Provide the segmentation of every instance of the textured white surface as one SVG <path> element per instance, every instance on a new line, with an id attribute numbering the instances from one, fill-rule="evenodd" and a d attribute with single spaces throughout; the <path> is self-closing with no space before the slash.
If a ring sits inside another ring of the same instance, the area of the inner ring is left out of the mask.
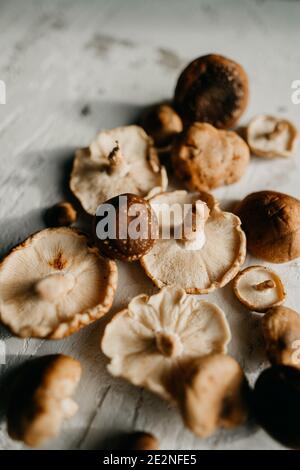
<path id="1" fill-rule="evenodd" d="M 291 103 L 291 82 L 300 78 L 299 20 L 300 3 L 295 1 L 217 1 L 182 0 L 123 1 L 119 0 L 95 1 L 26 1 L 7 0 L 1 2 L 0 28 L 1 34 L 0 77 L 7 85 L 7 105 L 0 105 L 0 215 L 1 219 L 0 248 L 2 253 L 34 231 L 43 227 L 42 209 L 68 195 L 67 180 L 75 147 L 86 145 L 99 129 L 130 123 L 145 105 L 171 96 L 179 70 L 192 58 L 210 52 L 218 52 L 241 62 L 249 73 L 252 98 L 243 122 L 257 113 L 266 112 L 290 118 L 299 126 L 300 107 Z M 123 381 L 112 379 L 106 371 L 106 361 L 99 349 L 99 337 L 106 321 L 101 321 L 63 341 L 18 340 L 1 328 L 1 338 L 6 341 L 7 364 L 1 367 L 2 374 L 29 356 L 58 352 L 70 354 L 81 360 L 85 371 L 77 394 L 80 410 L 48 448 L 108 448 L 118 433 L 138 429 L 154 432 L 161 439 L 161 448 L 186 449 L 254 449 L 281 448 L 262 431 L 252 425 L 232 432 L 220 432 L 208 440 L 200 440 L 184 429 L 178 414 L 158 398 Z M 266 365 L 259 329 L 259 317 L 249 314 L 235 299 L 230 286 L 204 297 L 214 301 L 225 310 L 234 336 L 228 350 L 242 363 L 252 383 L 259 369 Z M 299 173 L 300 151 L 294 158 L 268 161 L 252 159 L 249 171 L 240 183 L 216 191 L 224 207 L 254 190 L 275 189 L 300 197 Z M 153 289 L 139 265 L 128 266 L 119 264 L 120 279 L 113 314 L 133 296 Z M 300 260 L 276 267 L 287 288 L 287 306 L 298 308 L 300 301 Z M 1 420 L 0 447 L 7 449 L 23 447 L 7 438 L 5 422 Z"/>

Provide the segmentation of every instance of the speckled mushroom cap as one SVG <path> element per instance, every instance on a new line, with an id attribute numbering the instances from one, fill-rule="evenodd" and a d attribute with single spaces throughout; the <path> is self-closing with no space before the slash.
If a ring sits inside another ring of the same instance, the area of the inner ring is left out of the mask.
<path id="1" fill-rule="evenodd" d="M 203 294 L 224 286 L 235 277 L 244 261 L 246 254 L 246 241 L 244 233 L 241 229 L 240 219 L 231 213 L 222 211 L 213 196 L 207 193 L 189 193 L 181 190 L 172 192 L 163 193 L 152 198 L 150 202 L 159 220 L 161 231 L 169 218 L 165 215 L 176 205 L 183 206 L 200 200 L 206 204 L 209 210 L 209 215 L 204 226 L 204 243 L 200 249 L 191 249 L 180 239 L 171 238 L 167 239 L 159 238 L 150 252 L 141 258 L 141 263 L 147 274 L 158 287 L 175 284 L 184 289 L 189 293 L 196 293 Z M 182 223 L 182 219 L 178 221 L 178 225 Z M 171 233 L 175 228 L 171 226 Z"/>
<path id="2" fill-rule="evenodd" d="M 284 301 L 286 296 L 284 287 L 280 278 L 275 272 L 264 266 L 259 266 L 257 265 L 248 267 L 240 272 L 236 277 L 233 284 L 234 292 L 240 302 L 246 306 L 250 310 L 258 312 L 264 312 L 274 306 L 281 305 Z"/>
<path id="3" fill-rule="evenodd" d="M 108 369 L 112 375 L 125 378 L 135 385 L 145 387 L 167 399 L 173 399 L 168 391 L 170 375 L 175 367 L 182 361 L 212 353 L 225 353 L 230 339 L 230 330 L 223 311 L 216 305 L 186 294 L 184 290 L 173 286 L 162 289 L 159 293 L 152 296 L 140 295 L 131 300 L 127 308 L 116 315 L 106 327 L 101 345 L 103 353 L 111 359 Z"/>
<path id="4" fill-rule="evenodd" d="M 266 115 L 258 115 L 251 120 L 247 127 L 247 142 L 253 154 L 257 156 L 266 158 L 285 157 L 290 157 L 295 150 L 298 139 L 298 132 L 295 126 L 290 121 L 272 116 Z"/>
<path id="5" fill-rule="evenodd" d="M 81 203 L 83 207 L 89 214 L 94 215 L 98 206 L 106 200 L 123 193 L 132 193 L 144 197 L 157 193 L 166 189 L 168 181 L 165 169 L 161 167 L 151 139 L 140 126 L 131 125 L 108 130 L 102 130 L 88 148 L 79 149 L 76 153 L 70 180 L 71 190 Z"/>
<path id="6" fill-rule="evenodd" d="M 65 337 L 103 316 L 111 307 L 117 283 L 117 270 L 115 262 L 101 257 L 97 249 L 89 244 L 88 237 L 72 228 L 61 228 L 44 229 L 33 235 L 15 248 L 5 257 L 0 266 L 0 320 L 16 335 L 22 337 L 46 337 L 58 339 Z"/>
<path id="7" fill-rule="evenodd" d="M 19 440 L 32 447 L 40 445 L 48 439 L 57 435 L 61 427 L 63 420 L 70 418 L 78 411 L 78 404 L 73 400 L 72 396 L 77 386 L 81 376 L 81 366 L 79 362 L 71 357 L 60 354 L 41 356 L 26 364 L 18 373 L 11 393 L 7 416 L 7 421 L 8 433 L 12 439 Z"/>

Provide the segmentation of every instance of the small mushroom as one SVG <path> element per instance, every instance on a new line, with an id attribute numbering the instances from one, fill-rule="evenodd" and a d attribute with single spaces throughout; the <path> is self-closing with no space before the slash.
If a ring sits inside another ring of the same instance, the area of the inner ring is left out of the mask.
<path id="1" fill-rule="evenodd" d="M 176 285 L 186 290 L 187 293 L 203 294 L 224 286 L 235 277 L 244 261 L 246 253 L 246 243 L 245 236 L 240 226 L 240 220 L 233 214 L 221 211 L 217 202 L 209 193 L 188 193 L 184 191 L 175 191 L 173 192 L 163 193 L 152 198 L 150 203 L 156 214 L 159 222 L 160 237 L 156 242 L 151 251 L 141 258 L 141 263 L 147 274 L 158 288 L 168 285 Z M 187 223 L 190 218 L 192 223 Z M 196 218 L 196 212 L 200 212 Z"/>
<path id="2" fill-rule="evenodd" d="M 239 273 L 235 279 L 233 285 L 234 292 L 239 301 L 250 310 L 257 312 L 264 312 L 270 308 L 282 304 L 284 301 L 286 296 L 283 284 L 279 276 L 275 272 L 264 266 L 250 266 Z"/>
<path id="3" fill-rule="evenodd" d="M 117 271 L 116 264 L 112 261 L 101 257 L 96 247 L 91 246 L 87 236 L 71 228 L 62 227 L 45 229 L 33 235 L 10 252 L 4 259 L 0 265 L 0 320 L 16 335 L 22 337 L 35 337 L 60 339 L 74 332 L 100 318 L 109 310 L 112 304 L 117 283 Z"/>
<path id="4" fill-rule="evenodd" d="M 172 370 L 179 362 L 189 358 L 199 357 L 211 353 L 224 353 L 230 338 L 230 330 L 223 311 L 214 304 L 187 295 L 182 289 L 175 287 L 169 287 L 152 296 L 142 295 L 133 298 L 127 308 L 116 315 L 106 327 L 101 345 L 103 353 L 111 359 L 107 369 L 114 376 L 124 377 L 135 385 L 145 387 L 167 399 L 173 399 L 168 390 L 167 383 Z"/>
<path id="5" fill-rule="evenodd" d="M 168 181 L 165 169 L 161 167 L 151 139 L 140 126 L 126 126 L 100 132 L 88 148 L 77 150 L 71 175 L 70 184 L 71 190 L 81 203 L 84 209 L 91 215 L 95 215 L 97 207 L 102 203 L 115 196 L 128 192 L 144 197 L 148 195 L 152 195 L 166 189 Z"/>
<path id="6" fill-rule="evenodd" d="M 136 432 L 129 435 L 126 444 L 126 449 L 139 451 L 144 450 L 159 450 L 159 442 L 158 440 L 153 434 L 140 431 L 141 432 Z"/>
<path id="7" fill-rule="evenodd" d="M 244 423 L 248 414 L 248 399 L 249 389 L 247 381 L 243 372 L 239 364 L 230 356 L 223 354 L 212 354 L 191 361 L 184 364 L 174 377 L 173 383 L 176 384 L 175 393 L 175 398 L 186 426 L 197 435 L 201 437 L 207 437 L 211 435 L 216 431 L 218 427 L 231 428 L 238 426 Z"/>
<path id="8" fill-rule="evenodd" d="M 59 433 L 63 420 L 70 418 L 77 412 L 78 406 L 71 397 L 77 387 L 81 374 L 81 367 L 79 362 L 71 357 L 59 354 L 54 355 L 44 356 L 29 362 L 17 377 L 11 392 L 10 401 L 7 416 L 7 426 L 9 435 L 13 439 L 21 441 L 30 446 L 38 446 Z"/>
<path id="9" fill-rule="evenodd" d="M 166 104 L 161 104 L 152 107 L 146 113 L 143 118 L 142 122 L 142 126 L 148 134 L 152 137 L 156 146 L 161 147 L 167 146 L 172 143 L 174 137 L 182 131 L 183 127 L 182 122 L 180 116 L 176 112 L 170 105 Z"/>
<path id="10" fill-rule="evenodd" d="M 261 373 L 255 384 L 254 393 L 254 407 L 257 419 L 259 423 L 271 436 L 282 444 L 290 448 L 296 449 L 300 449 L 300 430 L 299 426 L 300 418 L 300 371 L 293 367 L 282 365 L 274 365 Z"/>
<path id="11" fill-rule="evenodd" d="M 75 209 L 71 203 L 65 201 L 58 203 L 51 207 L 46 211 L 45 218 L 46 223 L 48 227 L 69 226 L 76 222 L 77 217 L 77 213 Z"/>
<path id="12" fill-rule="evenodd" d="M 195 122 L 180 135 L 172 149 L 171 158 L 173 169 L 176 177 L 185 182 L 188 189 L 193 190 L 207 191 L 220 186 L 231 184 L 239 180 L 245 172 L 249 162 L 249 148 L 242 138 L 238 136 L 235 132 L 215 129 L 211 124 Z"/>
<path id="13" fill-rule="evenodd" d="M 104 205 L 99 207 L 95 218 L 95 236 L 97 245 L 101 253 L 111 258 L 118 259 L 125 261 L 134 261 L 140 258 L 150 250 L 153 246 L 157 237 L 158 226 L 156 216 L 148 201 L 138 196 L 131 194 L 124 194 L 115 197 L 107 201 Z M 112 211 L 108 224 L 109 224 L 107 231 L 107 213 L 108 209 Z"/>
<path id="14" fill-rule="evenodd" d="M 186 123 L 191 123 L 195 121 L 207 122 L 219 128 L 229 128 L 235 125 L 247 106 L 248 100 L 248 78 L 246 73 L 242 66 L 235 62 L 220 55 L 210 54 L 198 58 L 193 61 L 184 69 L 179 78 L 176 86 L 174 100 L 176 108 Z"/>
<path id="15" fill-rule="evenodd" d="M 262 321 L 263 334 L 265 340 L 267 355 L 272 364 L 279 364 L 288 365 L 300 368 L 300 356 L 299 352 L 300 348 L 300 315 L 295 311 L 289 308 L 282 306 L 272 308 L 263 316 Z"/>
<path id="16" fill-rule="evenodd" d="M 252 193 L 239 203 L 235 211 L 242 222 L 242 227 L 246 234 L 247 240 L 247 248 L 252 255 L 273 263 L 282 263 L 290 261 L 300 256 L 300 200 L 285 194 L 273 191 L 261 191 Z"/>
<path id="17" fill-rule="evenodd" d="M 298 132 L 294 125 L 290 121 L 266 115 L 260 115 L 253 118 L 250 122 L 247 128 L 246 138 L 249 146 L 253 154 L 259 157 L 269 158 L 282 157 L 289 157 L 294 153 L 298 138 Z"/>

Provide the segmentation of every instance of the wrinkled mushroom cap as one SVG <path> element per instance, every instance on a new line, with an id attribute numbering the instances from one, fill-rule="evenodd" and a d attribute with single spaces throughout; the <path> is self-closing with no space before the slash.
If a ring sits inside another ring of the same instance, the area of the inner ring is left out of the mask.
<path id="1" fill-rule="evenodd" d="M 80 379 L 81 373 L 81 367 L 79 362 L 71 357 L 59 354 L 57 355 L 44 356 L 30 362 L 17 377 L 10 399 L 10 403 L 7 416 L 8 433 L 13 439 L 20 440 L 31 446 L 38 446 L 48 439 L 57 435 L 64 419 L 72 417 L 77 411 L 78 407 L 71 397 L 75 390 Z"/>
<path id="2" fill-rule="evenodd" d="M 101 131 L 88 148 L 77 150 L 70 181 L 71 190 L 81 203 L 83 207 L 89 214 L 94 215 L 98 206 L 106 200 L 123 193 L 132 193 L 144 197 L 165 190 L 167 186 L 167 176 L 164 167 L 160 166 L 152 141 L 141 127 L 133 125 Z"/>
<path id="3" fill-rule="evenodd" d="M 101 317 L 110 309 L 113 300 L 117 282 L 117 271 L 116 264 L 112 261 L 101 257 L 95 247 L 90 246 L 87 236 L 71 228 L 55 228 L 43 230 L 33 235 L 10 252 L 2 262 L 0 266 L 0 319 L 15 335 L 23 337 L 47 337 L 60 339 L 74 332 Z"/>
<path id="4" fill-rule="evenodd" d="M 289 365 L 295 367 L 300 368 L 300 359 L 299 355 L 300 341 L 300 315 L 295 311 L 289 308 L 281 306 L 271 308 L 262 319 L 262 325 L 268 358 L 272 364 L 278 364 Z"/>
<path id="5" fill-rule="evenodd" d="M 250 158 L 248 145 L 235 132 L 219 130 L 209 124 L 203 123 L 195 122 L 182 133 L 178 138 L 176 143 L 173 147 L 171 156 L 173 169 L 176 176 L 185 183 L 190 190 L 198 190 L 207 191 L 225 185 L 231 184 L 239 180 L 245 172 Z"/>
<path id="6" fill-rule="evenodd" d="M 216 54 L 209 54 L 193 60 L 182 72 L 177 82 L 175 91 L 174 100 L 176 108 L 185 122 L 190 123 L 195 121 L 211 123 L 219 128 L 229 128 L 235 125 L 247 106 L 249 93 L 248 86 L 248 77 L 243 67 L 236 62 L 223 56 Z"/>
<path id="7" fill-rule="evenodd" d="M 300 200 L 285 194 L 273 191 L 261 191 L 259 192 L 251 193 L 240 202 L 235 211 L 242 222 L 242 227 L 246 234 L 247 240 L 247 247 L 250 253 L 258 258 L 274 263 L 283 263 L 294 259 L 300 256 Z"/>
<path id="8" fill-rule="evenodd" d="M 253 118 L 250 122 L 247 128 L 247 142 L 253 154 L 257 156 L 266 158 L 283 157 L 288 157 L 292 155 L 295 149 L 298 138 L 298 132 L 294 125 L 290 121 L 266 115 L 260 115 Z"/>
<path id="9" fill-rule="evenodd" d="M 152 198 L 150 202 L 157 215 L 161 231 L 169 218 L 168 212 L 177 204 L 182 207 L 186 204 L 190 204 L 199 200 L 205 202 L 209 210 L 209 216 L 205 223 L 204 230 L 205 242 L 200 250 L 191 250 L 179 239 L 172 238 L 167 239 L 159 238 L 150 252 L 141 258 L 141 264 L 152 281 L 160 288 L 166 285 L 177 285 L 186 290 L 187 293 L 202 294 L 224 286 L 235 277 L 244 261 L 246 253 L 246 243 L 245 236 L 240 226 L 240 219 L 231 213 L 221 211 L 217 202 L 209 193 L 188 193 L 184 191 L 176 191 L 163 193 Z M 164 207 L 165 212 L 161 215 L 161 207 Z M 182 223 L 181 219 L 178 224 Z"/>
<path id="10" fill-rule="evenodd" d="M 235 279 L 233 284 L 234 292 L 240 302 L 246 306 L 250 310 L 258 312 L 264 312 L 270 308 L 282 304 L 284 301 L 286 296 L 283 284 L 279 276 L 275 272 L 264 266 L 250 266 L 239 273 Z"/>
<path id="11" fill-rule="evenodd" d="M 174 287 L 163 288 L 159 293 L 152 296 L 142 295 L 136 297 L 129 303 L 128 308 L 118 313 L 106 327 L 101 346 L 104 354 L 110 358 L 108 369 L 112 375 L 125 378 L 135 385 L 145 387 L 167 399 L 171 397 L 166 384 L 173 367 L 181 361 L 215 352 L 226 352 L 226 346 L 230 339 L 230 330 L 222 310 L 214 304 L 187 295 L 182 289 Z"/>
<path id="12" fill-rule="evenodd" d="M 211 354 L 188 362 L 177 377 L 178 385 L 181 389 L 181 392 L 177 393 L 177 403 L 181 412 L 184 421 L 187 427 L 196 434 L 201 437 L 207 437 L 214 433 L 218 427 L 231 428 L 241 424 L 247 419 L 247 398 L 248 386 L 243 372 L 236 360 L 229 356 L 224 354 Z"/>

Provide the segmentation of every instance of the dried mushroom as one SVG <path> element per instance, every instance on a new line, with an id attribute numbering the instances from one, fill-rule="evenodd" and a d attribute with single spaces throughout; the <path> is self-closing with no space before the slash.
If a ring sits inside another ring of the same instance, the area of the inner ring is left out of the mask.
<path id="1" fill-rule="evenodd" d="M 260 425 L 275 439 L 284 445 L 291 448 L 300 449 L 300 432 L 299 428 L 300 416 L 300 371 L 293 367 L 281 365 L 275 365 L 263 371 L 260 375 L 255 384 L 254 393 L 254 404 L 256 417 Z"/>
<path id="2" fill-rule="evenodd" d="M 283 303 L 286 297 L 284 287 L 280 278 L 275 272 L 264 266 L 250 266 L 239 273 L 235 279 L 233 284 L 234 292 L 240 302 L 246 306 L 250 310 L 258 312 L 264 312 L 270 308 L 279 305 Z"/>
<path id="3" fill-rule="evenodd" d="M 274 263 L 282 263 L 290 261 L 300 256 L 300 200 L 285 194 L 273 191 L 261 191 L 252 193 L 239 203 L 235 211 L 242 222 L 242 227 L 246 234 L 247 240 L 247 247 L 250 253 L 258 258 Z"/>
<path id="4" fill-rule="evenodd" d="M 103 206 L 99 206 L 95 219 L 95 236 L 97 245 L 101 253 L 111 258 L 126 261 L 134 261 L 140 258 L 152 248 L 157 238 L 158 226 L 156 216 L 148 201 L 138 196 L 131 194 L 124 194 L 115 197 L 107 201 Z M 112 216 L 110 219 L 111 225 L 108 231 L 106 226 L 107 220 L 107 212 L 108 208 L 113 211 Z"/>
<path id="5" fill-rule="evenodd" d="M 160 236 L 150 252 L 141 258 L 141 264 L 152 281 L 160 288 L 166 285 L 176 285 L 184 289 L 189 293 L 198 293 L 203 294 L 224 286 L 235 277 L 244 261 L 246 253 L 246 243 L 245 236 L 240 226 L 240 219 L 231 213 L 221 211 L 217 202 L 209 193 L 188 193 L 184 191 L 175 191 L 158 195 L 150 200 L 151 205 L 156 213 L 160 228 Z M 186 223 L 189 213 L 184 216 L 187 207 L 195 208 L 199 215 L 191 220 L 196 222 L 190 231 L 186 228 L 190 225 Z"/>
<path id="6" fill-rule="evenodd" d="M 230 131 L 218 130 L 210 124 L 195 122 L 182 133 L 178 138 L 172 150 L 171 159 L 174 172 L 177 177 L 185 183 L 190 190 L 201 190 L 206 191 L 224 185 L 232 184 L 240 179 L 245 172 L 249 162 L 249 148 L 242 138 L 238 136 L 235 132 Z"/>
<path id="7" fill-rule="evenodd" d="M 174 374 L 172 388 L 175 393 L 175 398 L 181 412 L 184 421 L 187 427 L 196 434 L 201 437 L 207 437 L 214 433 L 219 427 L 232 428 L 240 425 L 244 423 L 248 414 L 248 397 L 249 389 L 247 381 L 243 372 L 239 364 L 231 357 L 224 354 L 211 354 L 188 362 Z"/>
<path id="8" fill-rule="evenodd" d="M 158 440 L 153 434 L 140 431 L 141 432 L 136 432 L 129 435 L 126 444 L 126 449 L 139 451 L 144 450 L 159 450 L 159 442 Z"/>
<path id="9" fill-rule="evenodd" d="M 51 207 L 47 210 L 45 215 L 45 219 L 47 226 L 52 227 L 65 226 L 69 226 L 76 222 L 77 217 L 77 213 L 75 209 L 71 203 L 65 201 L 58 203 Z"/>
<path id="10" fill-rule="evenodd" d="M 103 316 L 111 307 L 117 283 L 117 268 L 114 262 L 101 257 L 96 247 L 90 245 L 87 236 L 73 229 L 61 227 L 43 230 L 33 235 L 15 248 L 6 256 L 0 265 L 0 320 L 16 335 L 22 337 L 35 337 L 60 339 L 78 330 Z"/>
<path id="11" fill-rule="evenodd" d="M 289 308 L 282 306 L 271 308 L 264 316 L 262 319 L 263 334 L 265 340 L 267 355 L 272 364 L 279 364 L 288 365 L 300 368 L 300 356 L 299 352 L 300 344 L 300 315 L 295 311 Z"/>
<path id="12" fill-rule="evenodd" d="M 142 128 L 132 125 L 117 128 L 100 132 L 88 148 L 77 150 L 71 175 L 70 184 L 71 190 L 81 203 L 84 209 L 91 215 L 95 215 L 97 207 L 107 200 L 122 193 L 129 192 L 144 197 L 165 190 L 167 186 L 167 177 L 165 169 L 161 167 L 151 139 Z"/>
<path id="13" fill-rule="evenodd" d="M 246 136 L 248 144 L 253 154 L 257 156 L 266 158 L 283 157 L 289 157 L 294 153 L 298 138 L 298 132 L 294 125 L 289 121 L 287 120 L 266 115 L 259 115 L 251 120 L 247 128 Z"/>
<path id="14" fill-rule="evenodd" d="M 59 433 L 63 420 L 70 418 L 77 412 L 78 406 L 75 401 L 71 398 L 77 386 L 81 376 L 81 367 L 79 362 L 71 357 L 59 354 L 41 357 L 28 363 L 18 375 L 13 387 L 10 398 L 10 403 L 7 415 L 7 424 L 8 432 L 11 438 L 22 441 L 29 446 L 37 446 L 42 444 L 47 440 L 55 436 Z"/>
<path id="15" fill-rule="evenodd" d="M 163 288 L 158 294 L 150 297 L 146 295 L 140 295 L 131 300 L 127 308 L 116 315 L 106 327 L 101 345 L 104 354 L 110 358 L 108 369 L 112 375 L 125 378 L 135 385 L 145 387 L 167 399 L 172 398 L 167 389 L 167 383 L 173 367 L 180 361 L 205 355 L 211 353 L 222 353 L 226 351 L 226 346 L 230 339 L 230 330 L 222 310 L 214 304 L 186 295 L 182 289 L 174 287 Z"/>
<path id="16" fill-rule="evenodd" d="M 172 143 L 175 136 L 182 131 L 183 127 L 182 122 L 180 116 L 176 112 L 170 105 L 166 104 L 161 104 L 152 107 L 144 116 L 142 122 L 142 126 L 145 130 L 153 139 L 156 146 L 161 147 L 167 146 Z"/>
<path id="17" fill-rule="evenodd" d="M 235 125 L 247 106 L 248 100 L 248 78 L 246 73 L 242 66 L 234 61 L 217 54 L 210 54 L 198 58 L 193 61 L 184 69 L 179 78 L 176 86 L 174 100 L 176 108 L 186 123 L 191 123 L 196 121 L 207 122 L 219 128 L 229 128 Z"/>

